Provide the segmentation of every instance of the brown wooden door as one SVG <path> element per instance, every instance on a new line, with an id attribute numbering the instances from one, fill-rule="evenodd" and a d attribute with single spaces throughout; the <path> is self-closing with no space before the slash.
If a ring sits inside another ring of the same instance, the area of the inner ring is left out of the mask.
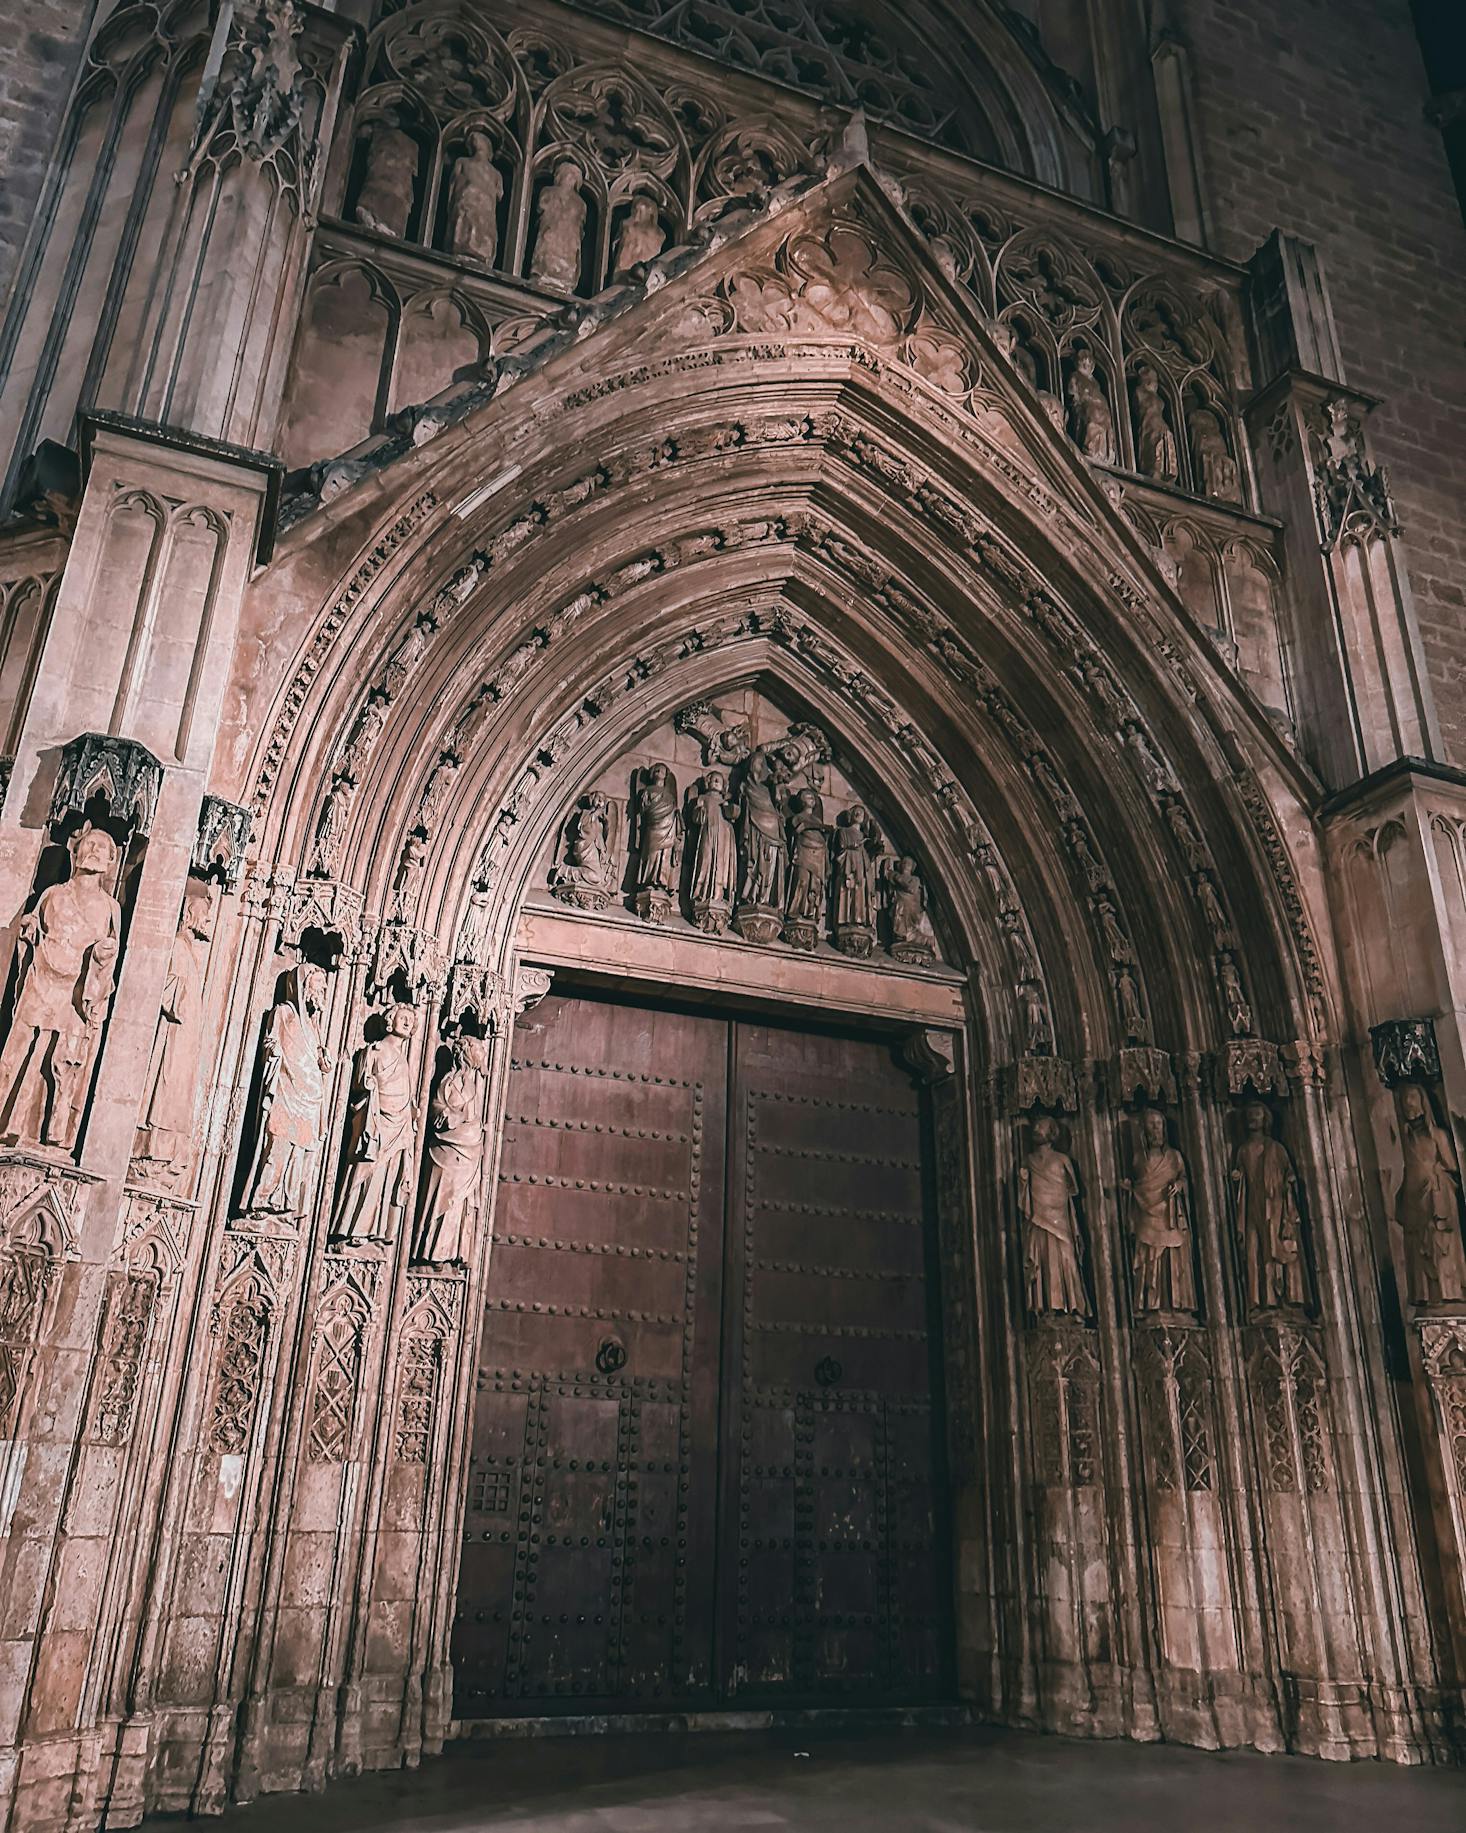
<path id="1" fill-rule="evenodd" d="M 454 1655 L 459 1716 L 786 1701 L 920 1699 L 946 1686 L 946 1567 L 937 1508 L 919 1097 L 886 1045 L 598 999 L 558 995 L 519 1023 L 510 1074 L 469 1478 Z"/>

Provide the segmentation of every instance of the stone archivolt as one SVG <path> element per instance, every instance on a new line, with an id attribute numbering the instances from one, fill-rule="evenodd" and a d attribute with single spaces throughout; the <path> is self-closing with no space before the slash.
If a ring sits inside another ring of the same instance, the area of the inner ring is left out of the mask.
<path id="1" fill-rule="evenodd" d="M 1421 1756 L 1444 1744 L 1427 1698 L 1414 1560 L 1379 1498 L 1400 1489 L 1365 1407 L 1370 1349 L 1359 1333 L 1354 1170 L 1343 1163 L 1323 1044 L 1340 977 L 1327 925 L 1313 928 L 1312 786 L 1255 687 L 1152 551 L 1168 492 L 1210 497 L 1198 526 L 1219 530 L 1254 488 L 1233 399 L 1243 368 L 1227 309 L 910 175 L 898 201 L 847 144 L 817 179 L 794 129 L 721 115 L 543 34 L 412 6 L 382 21 L 333 175 L 334 243 L 390 265 L 448 238 L 472 286 L 538 283 L 497 369 L 305 489 L 276 559 L 248 585 L 218 791 L 174 852 L 195 868 L 179 937 L 92 922 L 155 1006 L 100 1018 L 157 1071 L 119 1097 L 120 1064 L 76 1134 L 0 1162 L 0 1438 L 50 1431 L 40 1400 L 82 1240 L 102 1239 L 83 1435 L 122 1472 L 87 1695 L 106 1704 L 89 1799 L 115 1823 L 415 1759 L 440 1745 L 453 1717 L 447 1654 L 509 1035 L 551 980 L 524 941 L 534 921 L 792 970 L 760 940 L 823 956 L 825 1018 L 864 998 L 910 1029 L 932 1112 L 954 1469 L 993 1547 L 963 1546 L 964 1687 L 994 1716 L 1219 1742 Z M 1398 1219 L 1421 1280 L 1407 1295 L 1457 1523 L 1464 1505 L 1459 1182 L 1432 1064 L 1411 1056 Z M 278 166 L 295 138 L 292 8 L 266 8 L 230 49 L 230 114 L 206 117 L 205 164 L 233 133 Z M 55 839 L 100 792 L 136 854 L 167 806 L 105 741 L 61 784 Z M 1388 498 L 1347 421 L 1323 500 L 1344 544 L 1389 532 Z M 214 1061 L 165 1029 L 220 1013 Z M 767 173 L 762 204 L 728 204 L 748 168 Z M 1405 1628 L 1370 1598 L 1411 1594 Z M 954 1028 L 930 1028 L 934 987 Z"/>

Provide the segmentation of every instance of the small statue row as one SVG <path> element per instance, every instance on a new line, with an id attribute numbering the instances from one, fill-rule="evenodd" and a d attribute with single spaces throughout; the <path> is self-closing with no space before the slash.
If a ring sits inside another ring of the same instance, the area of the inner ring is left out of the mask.
<path id="1" fill-rule="evenodd" d="M 1181 473 L 1180 445 L 1161 393 L 1159 375 L 1152 365 L 1143 361 L 1136 366 L 1132 383 L 1136 461 L 1138 471 L 1163 483 L 1177 483 Z M 1113 412 L 1105 389 L 1096 375 L 1093 353 L 1084 348 L 1077 352 L 1067 387 L 1068 431 L 1085 456 L 1109 466 L 1119 462 Z M 1228 446 L 1220 414 L 1203 402 L 1196 402 L 1186 411 L 1186 428 L 1190 438 L 1198 484 L 1203 494 L 1224 502 L 1236 502 L 1240 496 L 1238 466 Z"/>
<path id="2" fill-rule="evenodd" d="M 408 1004 L 389 1006 L 382 1035 L 356 1053 L 346 1130 L 345 1163 L 331 1216 L 328 1241 L 338 1249 L 378 1249 L 395 1240 L 417 1191 L 418 1114 L 412 1053 L 418 1013 Z M 332 1056 L 324 1040 L 328 977 L 321 967 L 309 963 L 292 971 L 265 1022 L 262 1044 L 261 1110 L 245 1205 L 246 1216 L 300 1217 L 308 1206 L 315 1155 L 323 1140 Z M 418 1264 L 463 1263 L 480 1217 L 487 1081 L 487 1041 L 462 1033 L 450 1040 L 450 1062 L 429 1100 L 426 1164 L 411 1245 L 411 1259 Z"/>
<path id="3" fill-rule="evenodd" d="M 506 184 L 491 137 L 481 129 L 469 132 L 465 148 L 453 162 L 447 189 L 447 246 L 451 253 L 491 268 L 497 265 L 500 249 L 500 219 Z M 400 240 L 407 235 L 416 201 L 421 148 L 390 111 L 373 122 L 367 132 L 364 171 L 354 205 L 354 220 L 379 233 Z M 556 165 L 551 182 L 540 190 L 528 272 L 530 279 L 557 290 L 574 293 L 581 285 L 588 206 L 584 191 L 585 171 L 571 159 Z M 663 252 L 667 240 L 656 198 L 644 191 L 634 195 L 616 233 L 611 279 L 619 282 Z"/>
<path id="4" fill-rule="evenodd" d="M 854 804 L 829 823 L 820 792 L 811 785 L 790 789 L 775 750 L 761 746 L 747 759 L 738 793 L 732 797 L 724 771 L 710 768 L 682 803 L 671 770 L 659 762 L 638 773 L 632 796 L 631 879 L 634 908 L 645 921 L 667 923 L 678 909 L 685 885 L 692 921 L 707 934 L 720 934 L 733 926 L 745 939 L 762 945 L 782 939 L 798 949 L 813 950 L 829 930 L 840 949 L 861 958 L 872 954 L 883 921 L 893 959 L 915 966 L 932 962 L 937 951 L 924 882 L 913 858 L 886 854 L 880 835 L 863 805 Z M 565 826 L 559 862 L 550 874 L 553 894 L 575 907 L 599 910 L 608 906 L 620 883 L 619 813 L 611 798 L 595 790 L 583 797 Z"/>
<path id="5" fill-rule="evenodd" d="M 1230 1174 L 1243 1259 L 1246 1301 L 1253 1312 L 1304 1308 L 1309 1298 L 1296 1172 L 1286 1146 L 1272 1136 L 1270 1111 L 1259 1101 L 1243 1108 L 1244 1136 L 1234 1151 Z M 1155 1108 L 1142 1110 L 1132 1175 L 1121 1186 L 1131 1242 L 1134 1301 L 1137 1313 L 1194 1316 L 1198 1310 L 1186 1164 L 1182 1153 L 1170 1143 L 1165 1115 Z M 1079 1213 L 1080 1186 L 1074 1160 L 1058 1146 L 1059 1124 L 1046 1114 L 1032 1122 L 1031 1145 L 1018 1171 L 1018 1206 L 1022 1223 L 1027 1306 L 1033 1316 L 1068 1314 L 1087 1319 L 1093 1314 L 1082 1270 L 1083 1236 Z"/>

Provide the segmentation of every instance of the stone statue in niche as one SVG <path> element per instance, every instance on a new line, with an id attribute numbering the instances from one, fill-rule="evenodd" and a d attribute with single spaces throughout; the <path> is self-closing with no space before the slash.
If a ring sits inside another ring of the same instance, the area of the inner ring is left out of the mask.
<path id="1" fill-rule="evenodd" d="M 551 889 L 557 899 L 579 910 L 600 911 L 606 908 L 615 890 L 618 860 L 617 807 L 603 792 L 592 791 L 583 796 L 566 823 L 562 844 L 564 859 L 551 873 Z"/>
<path id="2" fill-rule="evenodd" d="M 394 878 L 389 905 L 389 922 L 407 923 L 415 909 L 428 861 L 428 841 L 421 833 L 410 833 L 405 841 Z"/>
<path id="3" fill-rule="evenodd" d="M 288 974 L 282 996 L 266 1018 L 262 1042 L 262 1086 L 258 1144 L 248 1187 L 247 1211 L 298 1216 L 304 1211 L 310 1163 L 321 1142 L 326 1083 L 333 1062 L 324 1042 L 323 1018 L 327 991 L 327 976 L 321 967 L 307 964 Z"/>
<path id="4" fill-rule="evenodd" d="M 420 148 L 393 114 L 386 114 L 374 121 L 368 131 L 364 176 L 354 207 L 355 221 L 383 235 L 399 239 L 406 236 L 414 205 Z"/>
<path id="5" fill-rule="evenodd" d="M 338 776 L 328 790 L 321 807 L 311 858 L 310 871 L 313 876 L 330 878 L 336 870 L 349 812 L 351 790 L 347 780 Z"/>
<path id="6" fill-rule="evenodd" d="M 452 1040 L 452 1063 L 438 1085 L 429 1107 L 427 1148 L 428 1173 L 410 1258 L 418 1264 L 463 1264 L 472 1241 L 481 1208 L 480 1183 L 484 1150 L 488 1047 L 487 1040 L 466 1033 Z"/>
<path id="7" fill-rule="evenodd" d="M 1449 1132 L 1435 1123 L 1428 1095 L 1421 1085 L 1407 1082 L 1398 1091 L 1404 1173 L 1397 1197 L 1397 1217 L 1404 1237 L 1410 1298 L 1417 1304 L 1455 1303 L 1466 1299 L 1466 1251 L 1463 1247 L 1460 1204 L 1461 1184 L 1456 1151 Z"/>
<path id="8" fill-rule="evenodd" d="M 584 177 L 579 166 L 567 160 L 556 168 L 552 183 L 540 192 L 536 232 L 530 267 L 530 279 L 559 290 L 572 292 L 580 285 L 587 206 L 580 189 Z"/>
<path id="9" fill-rule="evenodd" d="M 1071 435 L 1086 457 L 1107 464 L 1115 463 L 1116 451 L 1113 416 L 1106 394 L 1096 375 L 1093 353 L 1081 348 L 1076 354 L 1067 389 Z"/>
<path id="10" fill-rule="evenodd" d="M 805 787 L 796 793 L 788 819 L 790 842 L 789 894 L 783 937 L 791 946 L 812 951 L 823 936 L 828 900 L 830 860 L 829 829 L 825 821 L 822 798 L 813 788 Z"/>
<path id="11" fill-rule="evenodd" d="M 358 1054 L 348 1117 L 347 1165 L 330 1227 L 331 1244 L 338 1247 L 367 1247 L 390 1243 L 410 1204 L 416 1121 L 411 1050 L 418 1015 L 412 1006 L 398 1002 L 387 1010 L 385 1036 L 365 1045 Z"/>
<path id="12" fill-rule="evenodd" d="M 698 791 L 689 797 L 685 818 L 692 842 L 693 856 L 690 890 L 693 921 L 700 930 L 710 934 L 722 933 L 728 926 L 737 880 L 737 849 L 735 833 L 729 817 L 726 776 L 721 770 L 708 770 Z"/>
<path id="13" fill-rule="evenodd" d="M 1149 1027 L 1141 1003 L 1138 983 L 1132 966 L 1124 962 L 1115 968 L 1116 997 L 1123 1043 L 1137 1045 L 1147 1043 L 1149 1036 Z"/>
<path id="14" fill-rule="evenodd" d="M 1272 1136 L 1272 1116 L 1262 1102 L 1251 1102 L 1243 1110 L 1244 1137 L 1235 1150 L 1230 1176 L 1234 1191 L 1245 1265 L 1245 1282 L 1249 1306 L 1255 1311 L 1304 1306 L 1307 1297 L 1296 1170 L 1286 1147 Z"/>
<path id="15" fill-rule="evenodd" d="M 649 922 L 664 923 L 676 912 L 681 851 L 681 815 L 676 782 L 666 764 L 656 763 L 639 773 L 639 784 L 634 793 L 635 838 L 634 847 L 636 865 L 635 906 L 638 915 Z"/>
<path id="16" fill-rule="evenodd" d="M 1253 1028 L 1253 1015 L 1242 984 L 1239 971 L 1231 954 L 1223 952 L 1218 958 L 1217 966 L 1219 987 L 1231 1030 L 1235 1037 L 1245 1037 L 1251 1035 Z"/>
<path id="17" fill-rule="evenodd" d="M 763 945 L 779 939 L 788 872 L 784 825 L 778 799 L 779 784 L 774 761 L 767 747 L 760 746 L 751 754 L 745 772 L 740 798 L 738 832 L 741 866 L 735 924 L 745 939 Z"/>
<path id="18" fill-rule="evenodd" d="M 1046 1055 L 1053 1050 L 1053 1030 L 1042 986 L 1037 980 L 1027 979 L 1020 983 L 1017 989 L 1021 1012 L 1025 1054 Z"/>
<path id="19" fill-rule="evenodd" d="M 630 210 L 620 229 L 611 278 L 619 282 L 627 279 L 634 268 L 658 258 L 666 246 L 666 234 L 661 222 L 656 199 L 646 192 L 640 192 L 634 198 Z"/>
<path id="20" fill-rule="evenodd" d="M 1169 1312 L 1194 1315 L 1196 1308 L 1191 1227 L 1188 1214 L 1187 1170 L 1182 1153 L 1168 1142 L 1166 1116 L 1157 1108 L 1141 1110 L 1133 1178 L 1124 1180 L 1121 1187 L 1128 1199 L 1129 1223 L 1134 1245 L 1134 1287 L 1137 1312 Z"/>
<path id="21" fill-rule="evenodd" d="M 1018 1171 L 1018 1204 L 1023 1223 L 1023 1245 L 1027 1304 L 1030 1315 L 1071 1314 L 1088 1319 L 1090 1307 L 1081 1272 L 1081 1240 L 1077 1206 L 1079 1184 L 1073 1159 L 1056 1145 L 1060 1130 L 1052 1117 L 1040 1114 L 1032 1123 L 1032 1144 Z"/>
<path id="22" fill-rule="evenodd" d="M 908 965 L 925 965 L 936 958 L 936 937 L 927 906 L 926 889 L 915 860 L 909 856 L 902 856 L 890 865 L 887 876 L 887 891 L 890 927 L 890 951 L 893 959 Z"/>
<path id="23" fill-rule="evenodd" d="M 1157 372 L 1151 364 L 1142 363 L 1137 366 L 1132 392 L 1135 414 L 1137 461 L 1141 473 L 1163 482 L 1174 483 L 1179 475 L 1179 458 L 1176 438 L 1161 397 Z"/>
<path id="24" fill-rule="evenodd" d="M 42 891 L 34 910 L 20 917 L 17 944 L 18 977 L 14 1011 L 0 1061 L 0 1121 L 8 1138 L 69 1149 L 75 1145 L 93 1063 L 114 992 L 122 912 L 111 889 L 120 867 L 120 850 L 109 834 L 87 822 L 69 840 L 70 873 L 67 879 Z"/>
<path id="25" fill-rule="evenodd" d="M 1191 446 L 1204 494 L 1225 502 L 1236 502 L 1240 496 L 1238 467 L 1229 449 L 1220 417 L 1212 408 L 1198 404 L 1189 410 L 1186 417 Z"/>
<path id="26" fill-rule="evenodd" d="M 497 258 L 499 234 L 499 214 L 504 188 L 503 177 L 495 163 L 493 143 L 487 133 L 477 130 L 469 132 L 467 150 L 455 160 L 450 182 L 448 203 L 449 251 L 492 268 Z"/>
<path id="27" fill-rule="evenodd" d="M 177 935 L 170 959 L 158 1024 L 148 1068 L 140 1122 L 135 1140 L 135 1157 L 171 1186 L 187 1172 L 190 1157 L 203 1033 L 203 991 L 209 951 L 213 936 L 218 898 L 216 885 L 193 883 L 186 891 Z"/>
<path id="28" fill-rule="evenodd" d="M 834 863 L 835 899 L 835 941 L 841 950 L 862 959 L 871 955 L 875 938 L 877 859 L 881 846 L 880 838 L 864 807 L 857 803 L 842 813 L 836 825 Z"/>
<path id="29" fill-rule="evenodd" d="M 471 890 L 468 904 L 461 922 L 454 953 L 456 960 L 482 966 L 488 961 L 492 939 L 493 904 L 491 891 L 483 884 L 475 884 Z"/>

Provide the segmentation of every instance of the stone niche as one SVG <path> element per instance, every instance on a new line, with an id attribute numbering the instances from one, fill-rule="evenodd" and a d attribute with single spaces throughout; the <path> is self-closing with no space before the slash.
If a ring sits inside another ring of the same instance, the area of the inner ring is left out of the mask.
<path id="1" fill-rule="evenodd" d="M 581 790 L 546 846 L 527 902 L 531 908 L 580 911 L 612 922 L 647 923 L 686 934 L 695 931 L 739 945 L 771 947 L 919 970 L 942 966 L 941 918 L 934 906 L 926 866 L 887 807 L 863 794 L 844 769 L 824 728 L 802 714 L 785 710 L 752 685 L 687 706 L 643 737 Z M 749 822 L 742 812 L 749 797 L 762 801 L 765 845 L 776 829 L 784 852 L 758 894 L 751 894 Z M 721 874 L 709 865 L 710 845 L 701 839 L 710 788 L 730 822 L 722 837 L 730 856 Z M 851 875 L 841 852 L 865 855 L 853 874 L 863 884 L 841 894 Z M 670 838 L 671 847 L 647 846 L 648 822 L 659 822 L 655 842 Z M 819 835 L 800 845 L 805 827 L 819 829 Z M 655 811 L 645 801 L 649 786 L 654 789 Z"/>

